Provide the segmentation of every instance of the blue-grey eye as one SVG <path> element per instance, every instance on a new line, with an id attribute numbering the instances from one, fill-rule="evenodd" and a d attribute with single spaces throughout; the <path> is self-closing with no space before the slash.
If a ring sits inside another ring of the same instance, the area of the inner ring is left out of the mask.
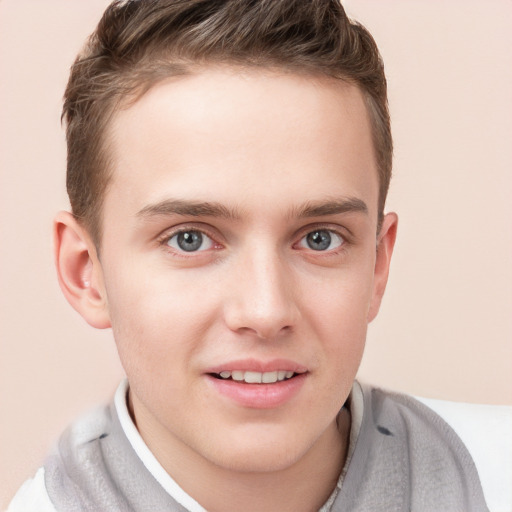
<path id="1" fill-rule="evenodd" d="M 201 251 L 209 249 L 213 246 L 213 241 L 208 236 L 201 232 L 196 230 L 190 230 L 188 231 L 183 231 L 176 234 L 169 238 L 167 245 L 177 250 L 188 252 L 192 252 Z"/>
<path id="2" fill-rule="evenodd" d="M 330 230 L 322 229 L 318 229 L 307 234 L 300 242 L 299 246 L 317 251 L 323 251 L 332 250 L 339 247 L 343 244 L 343 240 L 341 236 Z"/>

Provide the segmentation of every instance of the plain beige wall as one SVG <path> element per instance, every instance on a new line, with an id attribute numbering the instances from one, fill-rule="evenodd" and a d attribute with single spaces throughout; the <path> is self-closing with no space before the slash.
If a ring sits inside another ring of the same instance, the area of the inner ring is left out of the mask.
<path id="1" fill-rule="evenodd" d="M 388 207 L 400 214 L 399 236 L 388 291 L 379 318 L 372 324 L 360 376 L 365 380 L 418 395 L 471 402 L 512 404 L 512 64 L 512 5 L 510 1 L 349 0 L 346 9 L 370 29 L 379 43 L 387 68 L 396 151 L 395 170 Z M 81 411 L 109 398 L 122 374 L 110 332 L 92 330 L 67 304 L 58 289 L 52 262 L 51 221 L 56 210 L 68 207 L 64 188 L 65 146 L 59 119 L 62 95 L 69 67 L 85 36 L 92 31 L 107 0 L 0 0 L 0 404 L 0 509 L 15 490 L 39 465 L 60 430 Z"/>

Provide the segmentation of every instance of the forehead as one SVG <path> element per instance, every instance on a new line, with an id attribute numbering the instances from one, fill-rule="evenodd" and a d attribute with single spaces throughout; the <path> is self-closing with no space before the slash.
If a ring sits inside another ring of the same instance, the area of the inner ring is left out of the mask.
<path id="1" fill-rule="evenodd" d="M 132 213 L 169 196 L 231 203 L 235 199 L 249 208 L 257 205 L 261 199 L 273 196 L 289 200 L 288 209 L 293 208 L 293 201 L 317 200 L 328 194 L 357 197 L 363 194 L 371 210 L 376 210 L 378 182 L 369 118 L 362 93 L 358 88 L 339 80 L 272 70 L 212 67 L 184 77 L 171 78 L 155 86 L 133 105 L 116 113 L 108 132 L 113 164 L 113 183 L 106 197 L 106 215 L 109 202 L 115 204 L 122 202 Z"/>

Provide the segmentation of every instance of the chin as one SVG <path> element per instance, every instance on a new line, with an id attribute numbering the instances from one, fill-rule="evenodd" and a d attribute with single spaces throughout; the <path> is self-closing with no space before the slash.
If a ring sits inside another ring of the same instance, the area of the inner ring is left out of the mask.
<path id="1" fill-rule="evenodd" d="M 216 449 L 208 458 L 216 465 L 228 470 L 243 473 L 266 473 L 284 470 L 292 466 L 302 458 L 308 451 L 311 443 L 307 443 L 304 439 L 299 439 L 291 433 L 286 436 L 270 438 L 261 435 L 253 436 L 240 441 L 233 438 L 228 441 L 223 449 Z"/>
<path id="2" fill-rule="evenodd" d="M 220 461 L 216 461 L 216 465 L 223 467 L 224 469 L 238 473 L 272 473 L 286 470 L 295 464 L 300 459 L 300 455 L 289 453 L 278 453 L 274 450 L 269 453 L 254 452 L 250 455 L 232 454 L 227 455 L 223 454 Z"/>

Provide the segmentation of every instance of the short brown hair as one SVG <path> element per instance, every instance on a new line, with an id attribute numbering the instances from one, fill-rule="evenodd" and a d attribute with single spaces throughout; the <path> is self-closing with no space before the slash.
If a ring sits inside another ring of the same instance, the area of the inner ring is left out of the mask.
<path id="1" fill-rule="evenodd" d="M 102 201 L 111 178 L 108 145 L 104 135 L 108 122 L 117 109 L 131 100 L 135 100 L 160 80 L 174 75 L 191 73 L 194 67 L 210 63 L 222 63 L 246 66 L 276 67 L 334 77 L 357 85 L 364 94 L 372 125 L 374 144 L 379 176 L 379 216 L 382 216 L 391 174 L 392 160 L 392 144 L 384 67 L 377 47 L 371 35 L 364 27 L 348 18 L 339 0 L 116 0 L 108 7 L 94 32 L 73 64 L 64 97 L 63 118 L 66 122 L 68 155 L 67 168 L 67 189 L 74 215 L 85 225 L 97 246 L 100 242 Z"/>

